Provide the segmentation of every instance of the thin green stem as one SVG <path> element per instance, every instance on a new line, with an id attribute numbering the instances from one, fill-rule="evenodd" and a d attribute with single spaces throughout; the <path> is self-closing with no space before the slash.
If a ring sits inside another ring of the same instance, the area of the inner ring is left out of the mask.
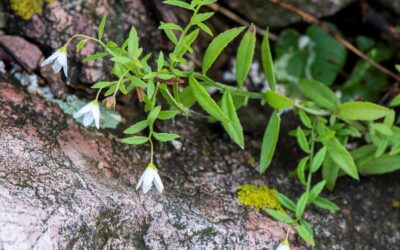
<path id="1" fill-rule="evenodd" d="M 100 88 L 97 93 L 96 98 L 95 100 L 98 101 L 98 99 L 103 88 Z"/>
<path id="2" fill-rule="evenodd" d="M 114 92 L 113 97 L 115 97 L 119 89 L 119 87 L 124 78 L 127 73 L 129 73 L 130 69 L 129 69 L 125 71 L 121 76 L 117 84 L 117 86 Z"/>
<path id="3" fill-rule="evenodd" d="M 216 88 L 224 90 L 228 90 L 230 91 L 232 95 L 248 97 L 248 98 L 257 99 L 261 99 L 265 98 L 263 94 L 261 93 L 252 92 L 241 89 L 217 82 L 214 81 L 208 77 L 200 73 L 194 72 L 194 76 L 198 79 L 203 81 Z"/>

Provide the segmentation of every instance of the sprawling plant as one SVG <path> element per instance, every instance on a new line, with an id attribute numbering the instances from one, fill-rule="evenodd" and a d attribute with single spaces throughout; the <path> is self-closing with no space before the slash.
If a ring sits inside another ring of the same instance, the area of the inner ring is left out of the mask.
<path id="1" fill-rule="evenodd" d="M 214 120 L 220 122 L 231 139 L 241 148 L 245 146 L 242 126 L 236 111 L 245 105 L 248 99 L 257 99 L 264 105 L 269 104 L 274 110 L 264 133 L 258 171 L 263 174 L 271 164 L 280 132 L 281 116 L 283 110 L 292 109 L 302 122 L 292 134 L 296 136 L 299 147 L 307 155 L 299 161 L 296 170 L 297 176 L 305 190 L 296 201 L 277 192 L 277 200 L 288 212 L 284 212 L 268 208 L 262 209 L 278 221 L 288 224 L 288 232 L 292 227 L 309 245 L 314 245 L 312 226 L 304 218 L 304 211 L 311 205 L 334 211 L 340 210 L 338 206 L 320 195 L 324 188 L 332 190 L 338 178 L 346 175 L 358 180 L 360 175 L 381 174 L 400 169 L 400 128 L 396 126 L 394 110 L 370 102 L 352 101 L 343 103 L 328 86 L 312 79 L 301 79 L 298 86 L 303 98 L 296 101 L 277 91 L 273 64 L 267 30 L 261 44 L 261 56 L 263 69 L 270 89 L 262 93 L 250 92 L 245 89 L 244 84 L 251 67 L 256 46 L 256 31 L 254 26 L 233 28 L 215 36 L 202 57 L 201 72 L 187 66 L 188 54 L 194 54 L 192 46 L 201 31 L 213 36 L 212 30 L 204 23 L 215 13 L 199 11 L 202 7 L 217 0 L 194 0 L 189 3 L 179 0 L 168 0 L 163 3 L 186 9 L 192 13 L 190 20 L 186 26 L 182 27 L 174 23 L 161 23 L 160 27 L 174 46 L 173 52 L 167 53 L 160 51 L 154 63 L 149 63 L 153 54 L 145 54 L 140 46 L 136 28 L 132 28 L 126 41 L 120 46 L 112 41 L 104 41 L 103 34 L 106 23 L 105 16 L 99 25 L 97 37 L 92 37 L 80 34 L 74 36 L 61 48 L 56 51 L 44 64 L 53 62 L 53 69 L 58 72 L 63 68 L 67 75 L 67 65 L 65 57 L 69 46 L 76 37 L 81 39 L 75 47 L 78 52 L 89 41 L 97 42 L 103 50 L 86 58 L 82 62 L 86 62 L 106 57 L 112 61 L 115 80 L 98 82 L 93 85 L 92 89 L 99 89 L 96 98 L 78 112 L 75 116 L 84 116 L 84 126 L 90 125 L 94 121 L 98 128 L 99 117 L 98 100 L 102 94 L 108 106 L 114 107 L 118 93 L 125 95 L 135 91 L 144 105 L 144 110 L 148 114 L 146 119 L 135 123 L 124 131 L 129 137 L 123 138 L 122 142 L 135 145 L 149 143 L 150 147 L 150 162 L 140 180 L 137 189 L 142 185 L 144 193 L 148 192 L 154 183 L 157 189 L 162 192 L 163 186 L 154 161 L 154 141 L 167 142 L 177 139 L 179 135 L 163 131 L 158 131 L 154 125 L 159 120 L 169 120 L 178 115 L 190 116 L 190 108 L 196 103 Z M 236 86 L 232 86 L 212 80 L 207 73 L 224 49 L 242 34 L 236 57 Z M 211 88 L 219 91 L 222 97 L 216 101 L 208 92 Z M 321 171 L 323 180 L 315 184 L 314 175 Z M 392 106 L 400 105 L 400 96 L 392 101 Z M 282 249 L 288 245 L 287 237 L 282 244 Z M 168 105 L 161 105 L 162 98 Z"/>

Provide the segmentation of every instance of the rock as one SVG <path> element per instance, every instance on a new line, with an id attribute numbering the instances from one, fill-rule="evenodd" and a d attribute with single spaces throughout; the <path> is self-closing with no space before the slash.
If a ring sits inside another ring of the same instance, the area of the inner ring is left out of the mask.
<path id="1" fill-rule="evenodd" d="M 119 143 L 115 136 L 105 131 L 98 131 L 81 128 L 72 118 L 65 115 L 54 105 L 36 96 L 31 96 L 11 85 L 4 78 L 0 83 L 0 243 L 1 249 L 212 249 L 273 249 L 285 236 L 286 226 L 273 220 L 251 208 L 242 207 L 235 198 L 239 184 L 269 185 L 292 197 L 303 191 L 300 184 L 287 176 L 300 156 L 293 139 L 284 135 L 296 125 L 285 122 L 273 164 L 266 175 L 259 176 L 255 167 L 247 163 L 258 151 L 261 142 L 257 139 L 246 137 L 247 147 L 242 151 L 231 143 L 228 138 L 210 128 L 206 121 L 178 119 L 173 124 L 159 123 L 157 130 L 174 132 L 181 135 L 180 141 L 182 145 L 178 151 L 170 144 L 156 144 L 156 162 L 166 190 L 162 195 L 153 188 L 146 196 L 134 188 L 149 159 L 149 150 L 147 146 L 134 147 Z M 400 243 L 400 209 L 391 207 L 392 200 L 400 198 L 399 172 L 386 176 L 363 179 L 358 183 L 342 177 L 334 194 L 323 194 L 341 206 L 342 211 L 335 214 L 315 209 L 307 210 L 306 217 L 315 227 L 316 249 L 328 250 L 337 249 L 382 249 L 395 250 Z M 292 231 L 289 237 L 294 249 L 307 249 Z"/>
<path id="2" fill-rule="evenodd" d="M 272 4 L 267 0 L 222 0 L 219 2 L 226 4 L 227 6 L 261 27 L 268 27 L 279 28 L 287 26 L 290 24 L 301 21 L 300 17 L 294 14 Z M 315 0 L 288 0 L 284 3 L 288 3 L 319 18 L 332 15 L 346 6 L 350 3 L 356 0 L 327 0 L 323 1 Z"/>
<path id="3" fill-rule="evenodd" d="M 15 59 L 22 67 L 29 71 L 35 70 L 37 68 L 41 58 L 42 58 L 42 53 L 40 49 L 35 45 L 27 41 L 23 38 L 18 36 L 0 35 L 0 48 L 4 52 L 0 52 L 2 55 L 5 51 L 11 57 Z"/>

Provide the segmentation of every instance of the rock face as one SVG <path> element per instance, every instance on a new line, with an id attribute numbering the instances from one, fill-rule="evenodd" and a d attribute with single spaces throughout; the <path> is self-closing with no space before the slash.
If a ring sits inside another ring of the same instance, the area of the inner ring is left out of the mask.
<path id="1" fill-rule="evenodd" d="M 272 4 L 267 0 L 220 0 L 225 4 L 234 10 L 252 21 L 262 27 L 284 27 L 290 24 L 301 21 L 301 18 Z M 283 2 L 291 4 L 302 10 L 303 10 L 319 18 L 331 15 L 335 13 L 346 6 L 350 3 L 356 0 L 326 0 L 322 1 L 318 0 L 286 0 Z"/>
<path id="2" fill-rule="evenodd" d="M 282 135 L 278 153 L 271 168 L 266 175 L 260 177 L 253 165 L 246 164 L 259 147 L 259 141 L 247 138 L 248 150 L 241 151 L 218 132 L 212 130 L 206 122 L 178 120 L 173 125 L 159 124 L 159 130 L 179 133 L 182 137 L 182 148 L 178 150 L 168 144 L 156 144 L 156 160 L 166 191 L 161 195 L 153 188 L 146 196 L 134 189 L 140 175 L 149 160 L 147 147 L 131 147 L 118 142 L 115 136 L 104 131 L 87 130 L 79 126 L 55 106 L 36 96 L 31 96 L 1 79 L 0 89 L 0 249 L 219 249 L 272 249 L 284 238 L 286 227 L 251 208 L 242 207 L 236 200 L 237 188 L 239 184 L 269 185 L 289 195 L 300 192 L 298 183 L 286 176 L 289 170 L 295 163 L 298 153 L 292 150 L 294 142 Z M 340 181 L 333 200 L 342 207 L 342 211 L 334 214 L 318 210 L 308 211 L 307 218 L 315 227 L 316 249 L 396 249 L 400 242 L 400 209 L 391 207 L 391 200 L 400 198 L 400 185 L 397 176 L 363 179 L 359 184 L 346 179 Z M 289 238 L 295 249 L 307 249 L 292 232 Z"/>

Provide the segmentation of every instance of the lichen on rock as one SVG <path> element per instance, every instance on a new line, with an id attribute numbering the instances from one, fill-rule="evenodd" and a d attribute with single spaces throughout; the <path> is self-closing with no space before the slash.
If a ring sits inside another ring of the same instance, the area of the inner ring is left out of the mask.
<path id="1" fill-rule="evenodd" d="M 55 0 L 10 0 L 11 7 L 14 12 L 19 15 L 22 19 L 27 21 L 27 20 L 31 19 L 32 16 L 36 14 L 41 14 L 43 10 L 43 5 L 46 3 L 50 3 L 54 1 Z"/>

